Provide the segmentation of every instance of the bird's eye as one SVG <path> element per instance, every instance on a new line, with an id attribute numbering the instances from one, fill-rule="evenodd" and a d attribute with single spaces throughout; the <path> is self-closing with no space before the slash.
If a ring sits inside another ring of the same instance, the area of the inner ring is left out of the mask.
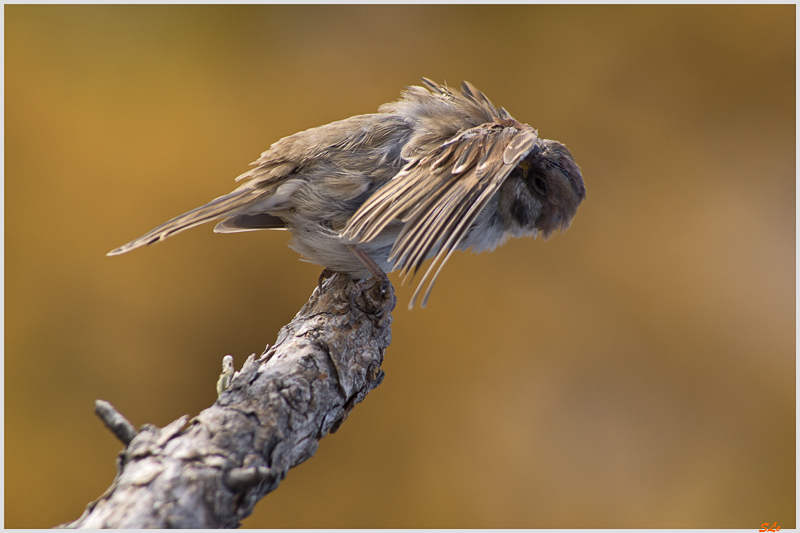
<path id="1" fill-rule="evenodd" d="M 547 185 L 544 179 L 537 177 L 534 181 L 534 187 L 536 191 L 544 195 L 547 195 Z"/>

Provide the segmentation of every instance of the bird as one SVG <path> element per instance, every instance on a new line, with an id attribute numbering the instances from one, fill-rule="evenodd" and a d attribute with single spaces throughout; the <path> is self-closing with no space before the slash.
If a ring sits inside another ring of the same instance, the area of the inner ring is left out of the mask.
<path id="1" fill-rule="evenodd" d="M 305 260 L 360 281 L 399 269 L 403 283 L 412 279 L 426 260 L 432 258 L 408 305 L 412 309 L 427 281 L 420 306 L 425 307 L 436 279 L 454 250 L 491 251 L 512 237 L 539 236 L 547 240 L 554 232 L 567 230 L 586 192 L 583 176 L 570 151 L 558 141 L 540 138 L 536 129 L 513 118 L 503 107 L 496 108 L 484 94 L 464 80 L 460 91 L 422 77 L 422 86 L 409 85 L 398 100 L 380 106 L 376 113 L 358 115 L 287 136 L 272 144 L 236 181 L 242 183 L 235 190 L 168 221 L 136 239 L 106 254 L 112 257 L 160 241 L 194 226 L 222 218 L 213 231 L 223 233 L 268 229 L 287 229 L 293 237 L 289 244 Z"/>

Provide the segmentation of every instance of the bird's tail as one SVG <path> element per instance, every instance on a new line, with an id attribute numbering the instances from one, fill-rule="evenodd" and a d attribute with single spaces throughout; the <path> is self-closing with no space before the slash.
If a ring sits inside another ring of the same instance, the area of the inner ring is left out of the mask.
<path id="1" fill-rule="evenodd" d="M 250 188 L 236 190 L 228 194 L 215 199 L 207 204 L 187 212 L 174 218 L 155 228 L 144 235 L 107 253 L 108 256 L 119 255 L 144 246 L 160 241 L 185 230 L 218 218 L 235 215 L 245 206 L 251 204 L 259 195 L 254 189 Z"/>

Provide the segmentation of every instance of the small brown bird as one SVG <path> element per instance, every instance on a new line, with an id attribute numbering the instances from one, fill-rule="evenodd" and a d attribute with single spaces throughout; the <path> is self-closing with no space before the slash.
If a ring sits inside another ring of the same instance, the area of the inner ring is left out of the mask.
<path id="1" fill-rule="evenodd" d="M 427 279 L 432 275 L 421 304 L 425 305 L 438 274 L 454 250 L 490 251 L 511 237 L 542 235 L 545 239 L 556 230 L 566 230 L 586 193 L 581 173 L 568 149 L 559 142 L 539 138 L 535 129 L 512 118 L 504 108 L 498 109 L 470 83 L 464 81 L 461 93 L 423 78 L 424 87 L 410 86 L 400 100 L 380 106 L 378 113 L 360 115 L 294 134 L 275 143 L 252 165 L 256 167 L 236 178 L 245 182 L 232 192 L 166 222 L 141 237 L 108 253 L 114 256 L 159 241 L 184 230 L 215 219 L 224 218 L 213 231 L 223 233 L 267 229 L 288 229 L 294 235 L 290 246 L 309 261 L 359 279 L 399 269 L 406 282 L 428 258 L 434 257 L 409 303 L 411 309 Z"/>

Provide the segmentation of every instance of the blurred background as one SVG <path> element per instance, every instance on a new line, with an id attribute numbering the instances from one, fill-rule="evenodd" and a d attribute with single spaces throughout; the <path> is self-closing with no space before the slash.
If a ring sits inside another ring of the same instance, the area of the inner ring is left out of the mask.
<path id="1" fill-rule="evenodd" d="M 467 79 L 515 117 L 568 146 L 583 170 L 588 192 L 570 230 L 547 241 L 518 239 L 489 254 L 452 256 L 426 310 L 406 311 L 412 288 L 398 286 L 392 344 L 385 354 L 386 381 L 358 406 L 337 434 L 325 437 L 315 457 L 300 466 L 243 521 L 246 527 L 758 528 L 764 521 L 795 528 L 795 6 L 54 6 L 9 5 L 5 10 L 5 527 L 48 527 L 77 518 L 113 481 L 119 444 L 92 413 L 95 398 L 107 399 L 134 423 L 164 425 L 184 414 L 195 415 L 213 403 L 223 355 L 233 354 L 238 369 L 249 354 L 261 351 L 309 298 L 322 267 L 300 262 L 283 231 L 217 235 L 210 224 L 122 258 L 103 254 L 172 217 L 233 189 L 233 179 L 279 138 L 332 121 L 373 111 L 424 76 L 456 86 Z"/>

